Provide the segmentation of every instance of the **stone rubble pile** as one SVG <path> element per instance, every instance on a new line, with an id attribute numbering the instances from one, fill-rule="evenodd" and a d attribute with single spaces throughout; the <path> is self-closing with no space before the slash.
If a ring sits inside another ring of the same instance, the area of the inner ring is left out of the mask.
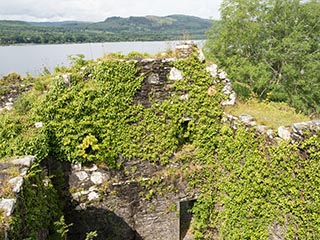
<path id="1" fill-rule="evenodd" d="M 262 134 L 266 134 L 269 138 L 273 138 L 277 140 L 284 139 L 282 140 L 298 141 L 302 140 L 311 135 L 320 134 L 320 120 L 316 120 L 304 122 L 296 123 L 291 126 L 279 126 L 277 130 L 269 129 L 263 125 L 258 125 L 252 116 L 248 114 L 242 114 L 237 117 L 233 116 L 229 114 L 225 114 L 223 121 L 225 123 L 229 123 L 234 130 L 238 129 L 239 124 L 243 124 L 247 127 L 254 127 L 258 133 Z"/>
<path id="2" fill-rule="evenodd" d="M 0 112 L 3 111 L 7 110 L 7 111 L 11 110 L 16 99 L 23 93 L 29 91 L 32 87 L 34 85 L 30 84 L 26 85 L 27 84 L 21 84 L 17 86 L 3 87 L 2 88 L 7 88 L 7 92 L 3 94 L 1 94 L 0 99 Z M 0 89 L 1 90 L 1 87 Z"/>

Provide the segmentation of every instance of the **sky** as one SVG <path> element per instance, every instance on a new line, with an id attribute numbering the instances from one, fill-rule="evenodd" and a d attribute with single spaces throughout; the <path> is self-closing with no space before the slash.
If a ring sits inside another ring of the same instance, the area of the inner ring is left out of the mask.
<path id="1" fill-rule="evenodd" d="M 3 20 L 43 21 L 63 21 L 67 20 L 88 21 L 96 22 L 99 21 L 104 21 L 107 17 L 118 16 L 122 17 L 154 15 L 159 16 L 165 16 L 173 14 L 182 14 L 196 16 L 209 19 L 219 19 L 219 7 L 222 0 L 0 0 L 0 19 Z"/>

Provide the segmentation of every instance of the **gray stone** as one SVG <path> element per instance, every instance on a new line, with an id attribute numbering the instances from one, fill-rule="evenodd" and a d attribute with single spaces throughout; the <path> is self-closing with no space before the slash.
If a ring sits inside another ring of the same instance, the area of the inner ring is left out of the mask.
<path id="1" fill-rule="evenodd" d="M 166 59 L 162 59 L 163 64 L 164 63 L 177 61 L 176 60 L 176 58 L 164 58 Z"/>
<path id="2" fill-rule="evenodd" d="M 303 131 L 307 129 L 309 125 L 308 126 L 308 122 L 302 122 L 298 123 L 294 123 L 292 127 L 292 129 L 293 131 L 298 133 L 303 134 Z"/>
<path id="3" fill-rule="evenodd" d="M 250 121 L 248 124 L 248 126 L 253 127 L 257 125 L 257 122 L 255 121 Z"/>
<path id="4" fill-rule="evenodd" d="M 222 106 L 232 106 L 234 105 L 236 100 L 236 96 L 237 96 L 235 92 L 232 92 L 229 96 L 229 98 L 221 103 Z"/>
<path id="5" fill-rule="evenodd" d="M 80 163 L 76 163 L 78 164 L 72 164 L 71 168 L 72 166 L 72 170 L 77 171 L 81 171 L 82 169 L 82 164 Z"/>
<path id="6" fill-rule="evenodd" d="M 256 125 L 256 130 L 261 133 L 262 133 L 266 132 L 267 128 L 265 125 L 258 125 L 257 127 Z"/>
<path id="7" fill-rule="evenodd" d="M 292 129 L 292 135 L 294 139 L 298 139 L 299 140 L 303 139 L 304 133 L 304 132 L 308 130 L 309 127 L 308 122 L 299 122 L 301 123 L 297 123 L 293 124 Z"/>
<path id="8" fill-rule="evenodd" d="M 188 54 L 188 50 L 193 46 L 190 44 L 186 43 L 184 44 L 180 44 L 175 47 L 177 49 L 175 50 L 179 52 L 183 51 L 181 52 L 185 53 L 187 52 Z"/>
<path id="9" fill-rule="evenodd" d="M 92 186 L 89 188 L 89 192 L 98 191 L 97 187 L 96 186 Z"/>
<path id="10" fill-rule="evenodd" d="M 21 169 L 20 170 L 20 176 L 25 176 L 27 173 L 29 169 L 30 168 L 25 167 Z"/>
<path id="11" fill-rule="evenodd" d="M 5 107 L 4 108 L 9 111 L 10 110 L 14 109 L 13 108 L 13 103 L 11 102 L 7 102 L 6 104 L 5 102 Z"/>
<path id="12" fill-rule="evenodd" d="M 218 66 L 215 64 L 213 64 L 211 65 L 207 67 L 206 66 L 206 70 L 209 74 L 210 73 L 211 76 L 215 78 L 216 76 L 217 78 Z"/>
<path id="13" fill-rule="evenodd" d="M 106 176 L 100 172 L 93 172 L 90 178 L 91 181 L 95 184 L 99 184 L 103 183 L 103 182 L 106 178 Z"/>
<path id="14" fill-rule="evenodd" d="M 23 184 L 24 180 L 22 176 L 19 176 L 15 177 L 9 180 L 8 182 L 11 187 L 13 192 L 17 193 L 21 191 L 20 190 Z"/>
<path id="15" fill-rule="evenodd" d="M 16 200 L 17 199 L 0 199 L 0 210 L 1 208 L 4 212 L 6 216 L 10 216 L 13 213 Z"/>
<path id="16" fill-rule="evenodd" d="M 64 74 L 63 73 L 62 78 L 66 85 L 67 86 L 69 87 L 71 83 L 71 74 Z"/>
<path id="17" fill-rule="evenodd" d="M 239 118 L 241 122 L 245 124 L 250 124 L 248 123 L 254 120 L 254 119 L 251 115 L 247 114 L 242 114 L 238 116 L 240 117 Z"/>
<path id="18" fill-rule="evenodd" d="M 82 209 L 80 205 L 79 205 L 75 207 L 76 212 L 77 211 L 81 211 Z"/>
<path id="19" fill-rule="evenodd" d="M 79 171 L 81 172 L 75 172 L 75 174 L 78 178 L 80 181 L 84 181 L 88 179 L 89 178 L 88 174 L 84 171 Z"/>
<path id="20" fill-rule="evenodd" d="M 320 120 L 315 120 L 311 121 L 311 123 L 312 125 L 320 128 Z"/>
<path id="21" fill-rule="evenodd" d="M 233 91 L 232 85 L 231 82 L 227 82 L 224 86 L 222 90 L 223 94 L 228 95 L 232 93 Z"/>
<path id="22" fill-rule="evenodd" d="M 90 193 L 89 190 L 84 190 L 79 193 L 82 195 L 86 195 Z"/>
<path id="23" fill-rule="evenodd" d="M 35 124 L 35 128 L 39 128 L 43 127 L 43 123 L 41 122 L 36 122 Z"/>
<path id="24" fill-rule="evenodd" d="M 274 132 L 272 129 L 268 129 L 266 132 L 266 133 L 269 138 L 273 138 Z"/>
<path id="25" fill-rule="evenodd" d="M 142 59 L 141 62 L 144 63 L 148 63 L 153 62 L 156 60 L 152 58 L 144 58 L 146 59 Z"/>
<path id="26" fill-rule="evenodd" d="M 183 78 L 182 72 L 176 68 L 174 67 L 173 67 L 170 72 L 169 76 L 169 80 L 175 81 L 180 80 L 184 79 Z"/>
<path id="27" fill-rule="evenodd" d="M 227 77 L 227 73 L 222 70 L 219 70 L 218 72 L 218 76 L 220 80 L 225 80 Z"/>
<path id="28" fill-rule="evenodd" d="M 25 157 L 16 159 L 11 161 L 14 165 L 19 165 L 23 166 L 30 167 L 31 164 L 35 159 L 37 157 L 33 156 L 27 156 Z"/>
<path id="29" fill-rule="evenodd" d="M 100 195 L 96 192 L 90 192 L 88 195 L 88 200 L 91 201 L 96 199 L 100 197 Z"/>
<path id="30" fill-rule="evenodd" d="M 205 61 L 205 57 L 203 52 L 200 48 L 199 51 L 199 55 L 198 55 L 200 62 L 204 62 Z"/>
<path id="31" fill-rule="evenodd" d="M 289 140 L 291 138 L 290 129 L 287 127 L 281 126 L 279 127 L 278 128 L 278 136 L 281 138 L 285 140 Z"/>
<path id="32" fill-rule="evenodd" d="M 283 227 L 277 224 L 274 224 L 274 225 L 270 227 L 269 225 L 268 229 L 270 233 L 269 238 L 269 240 L 283 240 L 285 239 L 283 235 L 284 230 Z"/>
<path id="33" fill-rule="evenodd" d="M 77 206 L 76 206 L 75 210 L 79 211 L 87 209 L 86 208 L 86 204 L 85 203 L 81 203 Z"/>
<path id="34" fill-rule="evenodd" d="M 305 135 L 306 132 L 310 132 L 313 134 L 318 130 L 320 129 L 320 120 L 312 120 L 314 121 L 302 122 L 301 122 L 293 124 L 292 129 L 292 138 L 295 140 L 300 140 L 304 139 Z"/>
<path id="35" fill-rule="evenodd" d="M 159 75 L 155 73 L 152 73 L 149 77 L 148 75 L 147 82 L 150 84 L 158 85 L 161 84 Z"/>
<path id="36" fill-rule="evenodd" d="M 74 193 L 72 194 L 72 198 L 77 201 L 79 200 L 82 194 L 79 192 Z"/>
<path id="37" fill-rule="evenodd" d="M 85 166 L 84 170 L 86 171 L 93 172 L 97 170 L 99 168 L 94 164 L 91 166 L 93 167 L 87 168 Z"/>

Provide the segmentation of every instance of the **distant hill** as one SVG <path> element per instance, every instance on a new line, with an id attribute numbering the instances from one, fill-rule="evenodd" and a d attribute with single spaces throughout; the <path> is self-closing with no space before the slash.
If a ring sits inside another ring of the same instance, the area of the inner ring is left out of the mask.
<path id="1" fill-rule="evenodd" d="M 192 16 L 180 15 L 171 15 L 163 17 L 156 16 L 134 17 L 123 18 L 121 17 L 111 17 L 101 22 L 84 22 L 74 21 L 52 22 L 36 22 L 8 21 L 0 20 L 0 44 L 35 43 L 65 43 L 117 41 L 141 41 L 164 40 L 198 39 L 205 39 L 205 34 L 212 26 L 215 22 L 210 20 Z"/>
<path id="2" fill-rule="evenodd" d="M 112 32 L 125 32 L 129 31 L 140 32 L 154 32 L 173 33 L 180 34 L 183 32 L 189 32 L 189 34 L 200 33 L 204 34 L 207 30 L 211 28 L 212 22 L 209 20 L 196 17 L 181 15 L 170 15 L 172 16 L 160 17 L 155 16 L 137 17 L 132 17 L 126 18 L 114 17 L 108 18 L 103 22 L 94 23 L 89 26 L 89 28 L 111 31 Z"/>

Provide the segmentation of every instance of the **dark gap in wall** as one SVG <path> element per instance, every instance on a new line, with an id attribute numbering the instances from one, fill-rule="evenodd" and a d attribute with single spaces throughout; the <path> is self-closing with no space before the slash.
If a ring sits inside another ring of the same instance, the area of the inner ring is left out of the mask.
<path id="1" fill-rule="evenodd" d="M 188 237 L 189 233 L 188 232 L 190 228 L 190 226 L 192 219 L 192 213 L 191 211 L 196 201 L 196 199 L 192 199 L 192 200 L 181 201 L 179 202 L 180 224 L 180 230 L 179 228 L 180 234 L 180 240 L 189 239 L 191 239 Z"/>

